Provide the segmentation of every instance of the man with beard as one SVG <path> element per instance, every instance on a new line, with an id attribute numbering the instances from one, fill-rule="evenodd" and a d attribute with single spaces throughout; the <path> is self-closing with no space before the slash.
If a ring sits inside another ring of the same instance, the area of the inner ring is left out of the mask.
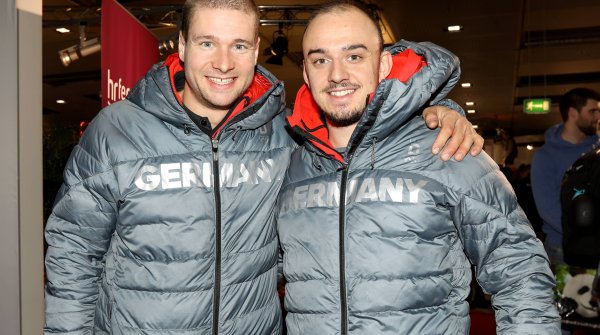
<path id="1" fill-rule="evenodd" d="M 545 134 L 545 144 L 537 150 L 533 158 L 531 170 L 531 184 L 536 206 L 543 222 L 542 227 L 545 237 L 544 245 L 553 266 L 564 262 L 562 243 L 562 232 L 560 194 L 561 181 L 568 168 L 581 156 L 598 146 L 597 125 L 600 119 L 599 94 L 592 90 L 584 88 L 575 88 L 564 94 L 560 101 L 559 108 L 563 122 L 548 129 Z"/>
<path id="2" fill-rule="evenodd" d="M 286 282 L 286 322 L 288 335 L 411 334 L 469 334 L 469 305 L 466 300 L 470 292 L 471 266 L 475 265 L 477 281 L 492 296 L 498 334 L 560 334 L 560 319 L 553 303 L 554 280 L 541 242 L 536 238 L 507 181 L 491 158 L 484 153 L 476 157 L 468 157 L 462 162 L 444 161 L 428 152 L 435 135 L 421 122 L 418 110 L 443 98 L 459 80 L 458 59 L 448 51 L 430 43 L 399 42 L 384 50 L 378 25 L 359 2 L 338 1 L 322 6 L 309 21 L 303 40 L 305 86 L 298 92 L 293 113 L 288 119 L 292 130 L 305 139 L 303 145 L 294 152 L 280 192 L 278 228 L 283 255 L 282 264 Z"/>

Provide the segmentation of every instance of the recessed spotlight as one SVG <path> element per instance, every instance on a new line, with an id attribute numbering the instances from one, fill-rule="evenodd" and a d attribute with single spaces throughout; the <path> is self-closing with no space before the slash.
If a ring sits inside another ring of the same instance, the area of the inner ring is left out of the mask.
<path id="1" fill-rule="evenodd" d="M 474 129 L 478 129 L 478 125 L 474 125 L 476 124 L 472 125 L 472 126 Z"/>
<path id="2" fill-rule="evenodd" d="M 528 145 L 526 146 L 527 150 L 533 150 L 534 147 L 532 145 Z"/>
<path id="3" fill-rule="evenodd" d="M 471 83 L 465 82 L 463 83 L 461 83 L 461 87 L 466 88 L 467 88 L 471 87 Z"/>
<path id="4" fill-rule="evenodd" d="M 474 106 L 475 104 L 475 102 L 469 101 L 464 104 L 467 106 Z"/>
<path id="5" fill-rule="evenodd" d="M 62 34 L 68 33 L 71 31 L 67 28 L 63 27 L 60 27 L 55 29 L 56 31 Z"/>
<path id="6" fill-rule="evenodd" d="M 475 114 L 476 112 L 476 110 L 474 109 L 468 109 L 467 112 L 469 114 Z"/>
<path id="7" fill-rule="evenodd" d="M 463 27 L 459 25 L 451 25 L 445 28 L 447 29 L 444 29 L 448 32 L 459 32 L 463 30 Z"/>
<path id="8" fill-rule="evenodd" d="M 57 102 L 55 103 L 60 104 L 66 104 L 66 101 L 61 99 L 59 99 L 55 101 Z"/>

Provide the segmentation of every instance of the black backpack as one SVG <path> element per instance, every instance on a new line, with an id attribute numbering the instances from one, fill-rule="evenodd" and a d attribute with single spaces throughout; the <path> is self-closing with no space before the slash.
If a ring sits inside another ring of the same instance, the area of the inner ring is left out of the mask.
<path id="1" fill-rule="evenodd" d="M 564 258 L 567 264 L 587 268 L 597 268 L 600 260 L 600 149 L 594 149 L 577 160 L 564 175 L 561 187 L 561 198 Z"/>

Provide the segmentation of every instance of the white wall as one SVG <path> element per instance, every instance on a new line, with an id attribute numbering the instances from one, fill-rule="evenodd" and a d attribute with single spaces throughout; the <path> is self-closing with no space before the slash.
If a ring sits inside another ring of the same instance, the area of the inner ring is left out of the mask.
<path id="1" fill-rule="evenodd" d="M 41 22 L 42 0 L 4 0 L 0 6 L 0 40 L 2 44 L 0 51 L 0 71 L 2 78 L 0 85 L 0 225 L 0 334 L 40 334 L 43 323 L 43 258 L 42 170 L 42 27 Z"/>
<path id="2" fill-rule="evenodd" d="M 0 323 L 5 334 L 20 334 L 20 300 L 19 293 L 20 289 L 18 224 L 19 220 L 18 207 L 18 121 L 18 72 L 15 64 L 18 55 L 17 48 L 17 23 L 16 4 L 9 0 L 8 3 L 4 2 L 0 11 L 0 39 L 3 45 L 0 49 L 0 71 L 3 77 L 0 83 L 0 99 L 2 103 L 0 129 L 0 152 L 2 156 L 0 167 L 0 215 L 2 222 L 0 226 L 0 261 L 2 269 L 0 273 L 0 295 L 2 299 L 0 306 Z"/>

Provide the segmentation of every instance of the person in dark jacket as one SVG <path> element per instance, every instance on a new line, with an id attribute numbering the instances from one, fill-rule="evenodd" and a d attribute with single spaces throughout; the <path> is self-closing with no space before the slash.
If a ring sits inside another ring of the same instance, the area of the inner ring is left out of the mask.
<path id="1" fill-rule="evenodd" d="M 486 292 L 492 294 L 498 334 L 560 334 L 560 319 L 553 302 L 554 279 L 541 242 L 535 235 L 507 181 L 489 156 L 468 157 L 461 163 L 442 160 L 426 151 L 436 135 L 425 127 L 416 114 L 419 110 L 442 99 L 459 80 L 458 59 L 446 50 L 433 44 L 402 41 L 384 50 L 377 23 L 357 4 L 339 1 L 324 6 L 310 19 L 303 40 L 305 86 L 298 93 L 292 114 L 288 119 L 291 128 L 306 140 L 293 154 L 282 187 L 278 204 L 278 230 L 283 253 L 283 271 L 287 282 L 285 299 L 287 332 L 291 335 L 312 334 L 326 335 L 405 334 L 469 334 L 469 306 L 467 302 L 471 278 L 471 263 L 475 265 L 477 280 Z"/>
<path id="2" fill-rule="evenodd" d="M 47 252 L 46 319 L 44 332 L 48 334 L 260 334 L 279 334 L 281 326 L 280 306 L 276 290 L 278 245 L 275 221 L 276 199 L 295 144 L 284 129 L 284 84 L 256 63 L 259 48 L 257 8 L 252 1 L 195 0 L 185 2 L 178 53 L 155 65 L 135 87 L 125 100 L 108 106 L 91 122 L 71 156 L 65 170 L 63 184 L 46 227 Z M 462 132 L 469 122 L 457 121 L 457 113 L 439 107 L 432 112 L 446 119 L 446 126 Z M 481 140 L 466 132 L 466 149 L 476 140 L 475 150 Z"/>

